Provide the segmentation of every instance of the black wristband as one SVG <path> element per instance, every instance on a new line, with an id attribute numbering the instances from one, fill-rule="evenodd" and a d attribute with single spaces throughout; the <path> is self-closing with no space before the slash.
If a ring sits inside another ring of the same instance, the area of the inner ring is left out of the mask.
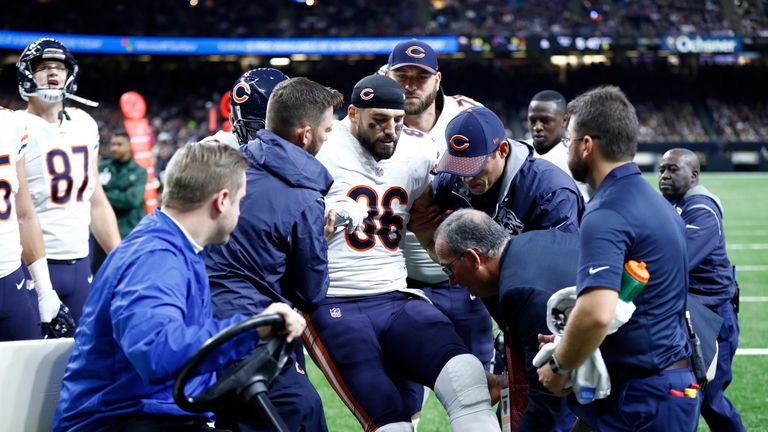
<path id="1" fill-rule="evenodd" d="M 553 354 L 549 362 L 549 364 L 551 368 L 554 373 L 563 376 L 569 376 L 571 372 L 571 370 L 561 368 L 555 358 L 554 353 Z"/>

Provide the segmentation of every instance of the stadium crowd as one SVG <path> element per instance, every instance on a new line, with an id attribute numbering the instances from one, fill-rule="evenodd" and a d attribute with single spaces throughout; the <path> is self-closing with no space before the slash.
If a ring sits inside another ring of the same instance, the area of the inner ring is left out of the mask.
<path id="1" fill-rule="evenodd" d="M 390 13 L 387 8 L 374 8 L 364 0 L 332 0 L 268 2 L 261 4 L 240 4 L 236 13 L 222 1 L 208 0 L 189 2 L 160 2 L 144 0 L 132 3 L 87 1 L 78 3 L 76 8 L 61 0 L 10 3 L 0 22 L 0 28 L 32 31 L 43 28 L 51 32 L 68 33 L 70 28 L 88 28 L 90 34 L 157 36 L 282 37 L 319 37 L 397 36 L 402 34 L 435 35 L 461 34 L 465 35 L 554 36 L 598 35 L 618 37 L 656 37 L 666 34 L 698 34 L 757 36 L 768 36 L 768 3 L 764 0 L 746 0 L 735 3 L 734 7 L 725 9 L 719 0 L 671 0 L 657 1 L 603 0 L 599 1 L 559 0 L 540 2 L 529 0 L 421 0 L 408 7 L 398 7 L 398 13 Z M 100 19 L 93 19 L 96 10 Z"/>

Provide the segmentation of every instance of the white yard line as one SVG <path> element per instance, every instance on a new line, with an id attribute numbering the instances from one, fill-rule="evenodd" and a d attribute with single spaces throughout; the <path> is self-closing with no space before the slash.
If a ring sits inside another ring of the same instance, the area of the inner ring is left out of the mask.
<path id="1" fill-rule="evenodd" d="M 740 296 L 739 301 L 742 302 L 747 303 L 751 303 L 768 302 L 768 297 L 764 296 Z"/>
<path id="2" fill-rule="evenodd" d="M 736 265 L 737 273 L 742 272 L 761 272 L 768 271 L 768 265 Z"/>
<path id="3" fill-rule="evenodd" d="M 734 244 L 728 244 L 727 247 L 728 250 L 768 250 L 768 243 L 738 243 Z"/>
<path id="4" fill-rule="evenodd" d="M 764 348 L 737 348 L 736 356 L 737 355 L 742 355 L 759 356 L 768 355 L 768 349 Z"/>

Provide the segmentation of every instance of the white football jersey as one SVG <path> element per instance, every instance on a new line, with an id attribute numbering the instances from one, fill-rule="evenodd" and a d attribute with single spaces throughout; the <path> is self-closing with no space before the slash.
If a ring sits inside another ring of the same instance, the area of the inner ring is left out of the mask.
<path id="1" fill-rule="evenodd" d="M 534 157 L 543 159 L 548 161 L 555 165 L 572 177 L 572 174 L 568 165 L 568 148 L 561 142 L 553 147 L 550 151 L 543 155 L 538 154 L 534 146 Z M 587 184 L 582 182 L 576 182 L 576 183 L 586 202 L 589 198 L 589 192 Z M 533 140 L 529 139 L 525 141 L 533 146 L 532 141 Z"/>
<path id="2" fill-rule="evenodd" d="M 30 137 L 29 148 L 26 155 L 26 172 L 30 191 L 42 228 L 47 258 L 59 260 L 76 259 L 83 258 L 89 254 L 90 199 L 95 189 L 95 160 L 98 156 L 99 140 L 97 124 L 90 115 L 79 109 L 70 107 L 66 109 L 71 119 L 60 122 L 49 123 L 40 117 L 32 114 L 26 114 Z"/>
<path id="3" fill-rule="evenodd" d="M 408 231 L 406 235 L 405 253 L 408 276 L 420 281 L 432 284 L 446 281 L 447 277 L 439 265 L 434 262 L 423 248 L 414 234 Z M 437 96 L 443 98 L 443 106 L 440 114 L 435 124 L 427 134 L 432 142 L 432 152 L 434 156 L 434 162 L 438 161 L 447 148 L 447 142 L 445 138 L 445 131 L 449 122 L 457 115 L 468 108 L 482 106 L 479 102 L 462 95 L 446 96 L 441 93 Z"/>
<path id="4" fill-rule="evenodd" d="M 19 185 L 19 180 L 17 174 L 17 163 L 25 154 L 28 144 L 28 136 L 23 117 L 7 109 L 0 108 L 0 259 L 0 278 L 11 273 L 20 267 L 22 250 L 18 221 L 15 207 L 16 203 L 15 199 Z"/>
<path id="5" fill-rule="evenodd" d="M 429 173 L 433 160 L 424 150 L 430 141 L 422 132 L 405 128 L 401 134 L 396 150 L 392 158 L 378 163 L 349 132 L 348 120 L 334 121 L 333 132 L 316 157 L 333 175 L 334 183 L 326 199 L 330 201 L 346 196 L 364 204 L 370 209 L 363 234 L 349 233 L 345 230 L 337 231 L 328 242 L 328 251 L 330 282 L 328 296 L 358 296 L 380 294 L 406 288 L 406 268 L 402 249 L 406 225 L 409 220 L 409 211 L 414 201 L 423 193 L 429 182 Z"/>

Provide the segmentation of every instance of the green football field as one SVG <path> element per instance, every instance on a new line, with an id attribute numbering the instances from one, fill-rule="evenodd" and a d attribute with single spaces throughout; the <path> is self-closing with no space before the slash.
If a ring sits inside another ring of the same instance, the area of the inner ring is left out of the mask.
<path id="1" fill-rule="evenodd" d="M 768 431 L 768 390 L 768 320 L 762 322 L 760 316 L 768 311 L 768 173 L 708 173 L 704 172 L 700 182 L 721 198 L 725 211 L 724 221 L 727 238 L 728 254 L 736 268 L 741 289 L 741 310 L 739 316 L 741 330 L 739 350 L 733 364 L 734 379 L 726 394 L 741 413 L 747 431 Z M 361 427 L 340 400 L 316 367 L 308 359 L 308 373 L 321 395 L 330 431 L 359 431 Z M 450 431 L 446 413 L 432 394 L 424 411 L 418 430 L 422 432 L 435 432 Z M 698 431 L 709 431 L 702 419 Z M 651 175 L 647 179 L 656 185 L 655 176 Z"/>

